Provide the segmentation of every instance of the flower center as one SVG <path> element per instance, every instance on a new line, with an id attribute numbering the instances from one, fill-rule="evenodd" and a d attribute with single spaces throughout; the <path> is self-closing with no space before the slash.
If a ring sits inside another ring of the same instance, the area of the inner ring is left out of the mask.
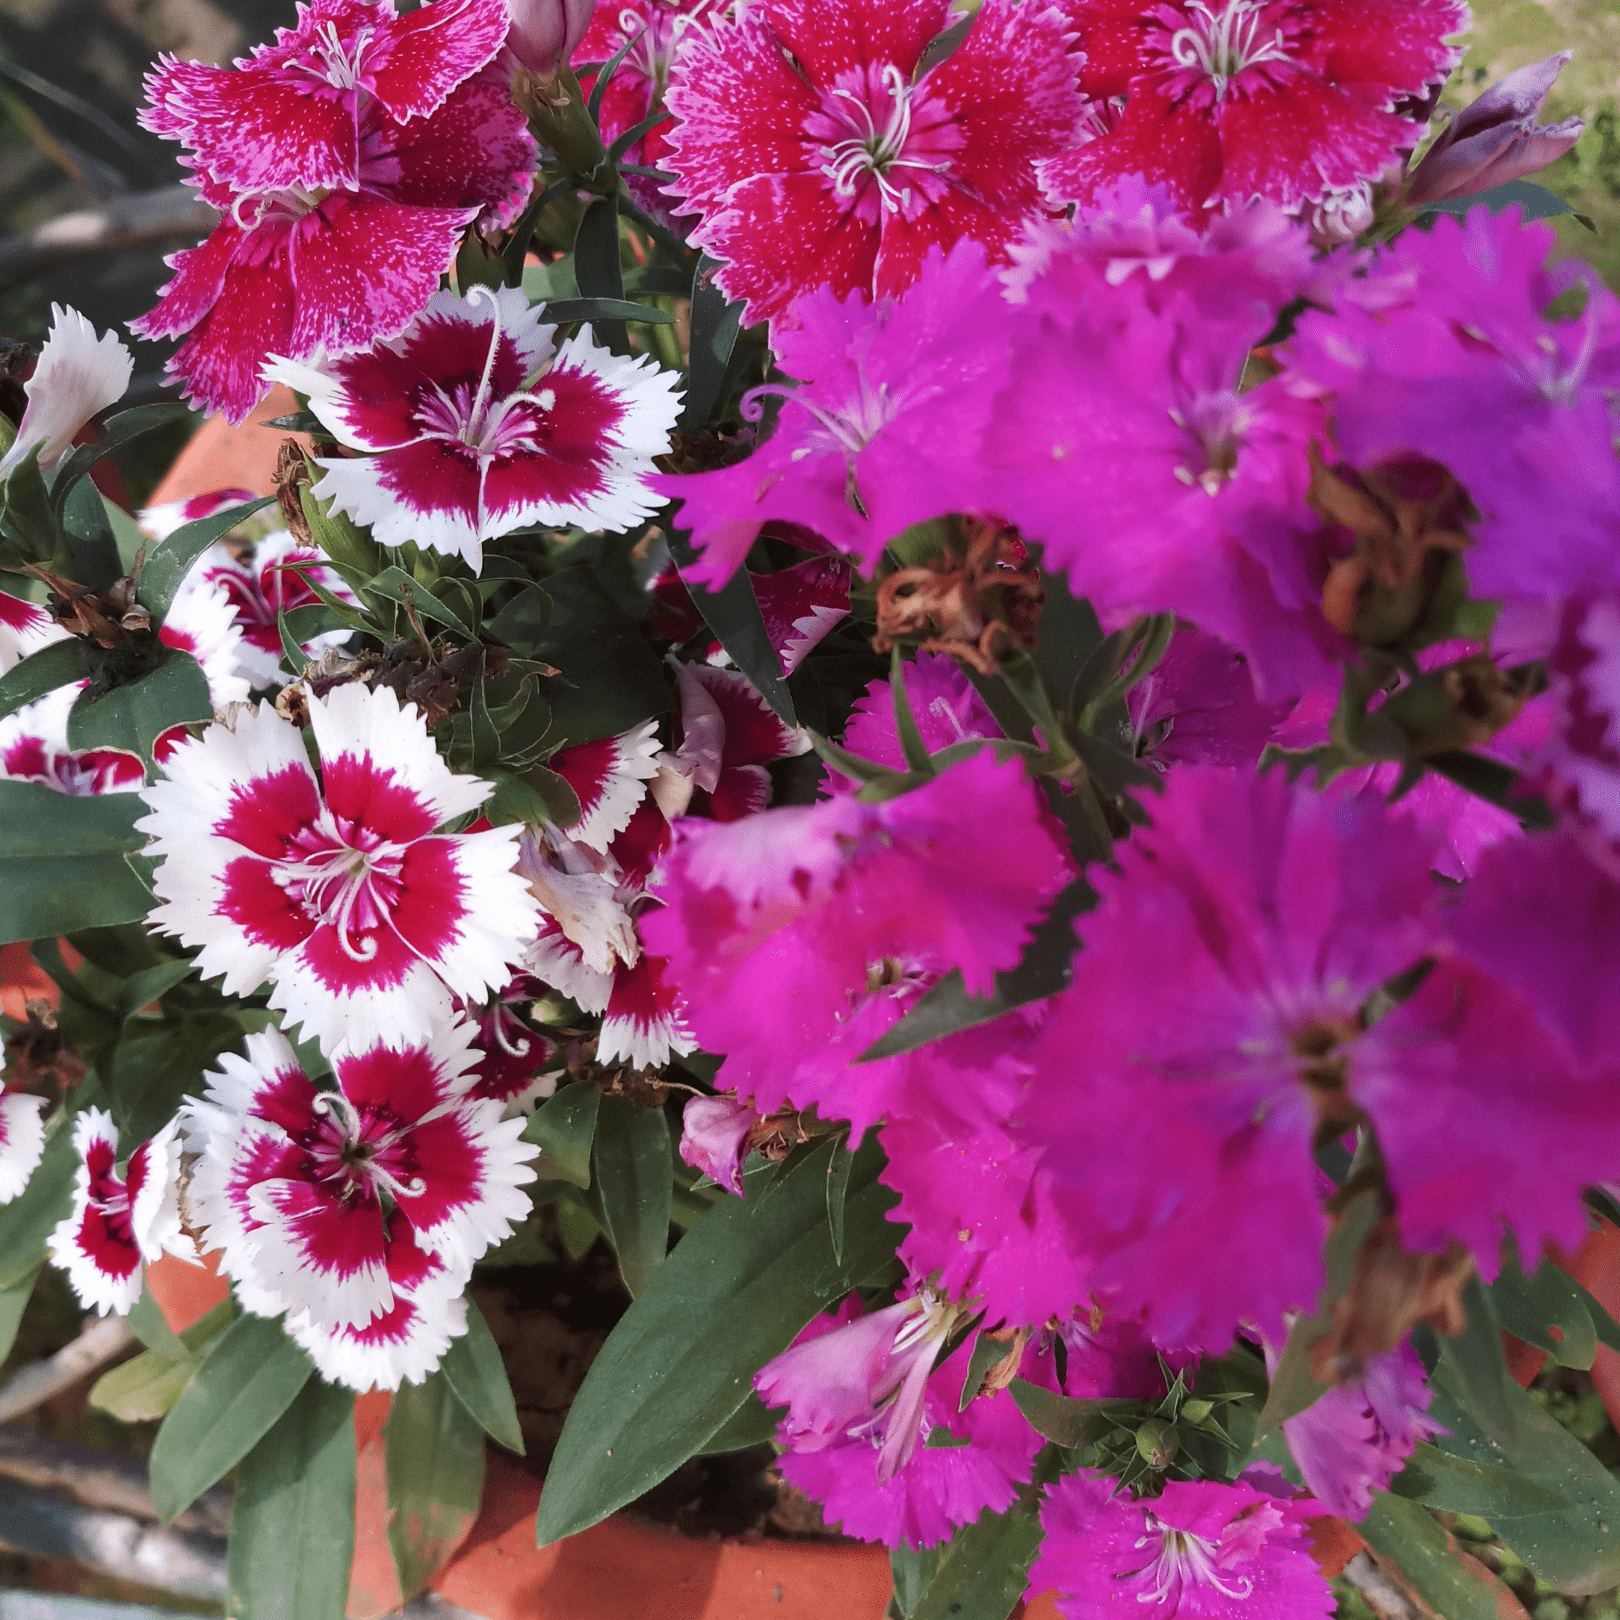
<path id="1" fill-rule="evenodd" d="M 1268 0 L 1229 0 L 1218 11 L 1203 0 L 1191 0 L 1186 12 L 1189 24 L 1172 32 L 1168 51 L 1178 67 L 1212 82 L 1216 102 L 1223 99 L 1229 84 L 1247 71 L 1265 63 L 1289 61 L 1283 28 L 1266 29 L 1264 18 Z"/>
<path id="2" fill-rule="evenodd" d="M 1248 410 L 1234 393 L 1223 392 L 1195 396 L 1184 408 L 1170 410 L 1170 418 L 1183 435 L 1189 455 L 1174 467 L 1175 478 L 1189 486 L 1197 485 L 1213 497 L 1235 476 L 1245 432 L 1251 423 Z"/>
<path id="3" fill-rule="evenodd" d="M 335 21 L 327 21 L 318 31 L 301 58 L 289 64 L 338 90 L 347 91 L 354 89 L 359 82 L 362 58 L 371 33 L 371 28 L 361 28 L 352 46 L 347 48 L 341 42 Z"/>
<path id="4" fill-rule="evenodd" d="M 1215 1560 L 1215 1544 L 1191 1532 L 1165 1526 L 1149 1509 L 1146 1514 L 1149 1532 L 1134 1543 L 1137 1549 L 1150 1545 L 1156 1534 L 1162 1538 L 1154 1561 L 1124 1577 L 1147 1576 L 1136 1596 L 1137 1603 L 1171 1604 L 1171 1616 L 1179 1609 L 1181 1596 L 1188 1587 L 1207 1587 L 1234 1601 L 1249 1597 L 1253 1589 L 1253 1581 L 1224 1576 Z"/>
<path id="5" fill-rule="evenodd" d="M 313 921 L 333 928 L 343 952 L 354 962 L 368 962 L 377 956 L 379 945 L 373 931 L 387 924 L 402 887 L 400 878 L 406 846 L 374 838 L 367 849 L 350 840 L 364 836 L 357 827 L 345 835 L 329 809 L 323 809 L 319 820 L 295 839 L 295 844 L 307 852 L 302 859 L 285 859 L 272 866 L 273 878 Z"/>
<path id="6" fill-rule="evenodd" d="M 860 87 L 840 86 L 824 98 L 822 114 L 811 119 L 807 128 L 822 146 L 820 170 L 831 182 L 834 193 L 855 203 L 874 185 L 880 212 L 912 214 L 914 201 L 924 207 L 932 194 L 920 183 L 925 176 L 940 176 L 950 168 L 949 150 L 957 143 L 945 138 L 947 121 L 935 116 L 927 97 L 907 81 L 897 64 L 887 62 L 878 72 L 868 68 Z M 913 171 L 908 175 L 895 175 L 896 170 Z"/>
<path id="7" fill-rule="evenodd" d="M 423 1196 L 426 1184 L 421 1178 L 401 1174 L 401 1145 L 408 1129 L 376 1113 L 363 1115 L 343 1092 L 318 1092 L 311 1104 L 317 1118 L 306 1148 L 318 1179 L 337 1184 L 343 1199 L 385 1193 L 394 1199 Z"/>
<path id="8" fill-rule="evenodd" d="M 103 1218 L 112 1234 L 121 1241 L 132 1244 L 134 1240 L 131 1213 L 131 1200 L 126 1183 L 110 1174 L 93 1184 L 88 1200 L 90 1206 Z"/>

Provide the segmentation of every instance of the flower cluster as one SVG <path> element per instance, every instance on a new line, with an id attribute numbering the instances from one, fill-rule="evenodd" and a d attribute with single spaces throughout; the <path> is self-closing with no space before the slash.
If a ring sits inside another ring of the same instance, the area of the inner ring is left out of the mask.
<path id="1" fill-rule="evenodd" d="M 430 1409 L 510 1441 L 512 1405 L 474 1278 L 604 1240 L 638 1304 L 609 1340 L 562 1432 L 539 1520 L 548 1542 L 773 1413 L 781 1479 L 920 1583 L 964 1526 L 1005 1600 L 1054 1588 L 1062 1615 L 1326 1617 L 1335 1599 L 1312 1554 L 1312 1520 L 1527 1503 L 1526 1565 L 1568 1573 L 1592 1525 L 1523 1461 L 1533 1423 L 1493 1362 L 1499 1324 L 1561 1352 L 1620 1332 L 1544 1258 L 1575 1252 L 1620 1169 L 1620 300 L 1499 191 L 1568 150 L 1580 121 L 1537 124 L 1563 57 L 1515 72 L 1425 141 L 1467 17 L 1454 0 L 643 0 L 591 10 L 570 0 L 317 0 L 231 69 L 161 59 L 145 115 L 221 218 L 140 320 L 195 403 L 239 421 L 277 384 L 298 396 L 274 477 L 274 528 L 230 488 L 154 504 L 128 556 L 70 446 L 128 384 L 124 345 L 59 309 L 0 470 L 0 807 L 17 820 L 0 909 L 62 987 L 60 1028 L 32 1002 L 0 1098 L 0 1201 L 95 1311 L 132 1311 L 159 1256 L 212 1260 L 253 1329 L 353 1391 L 431 1381 L 444 1400 L 395 1403 L 390 1451 Z M 75 1048 L 78 1070 L 17 1057 L 45 1035 Z"/>

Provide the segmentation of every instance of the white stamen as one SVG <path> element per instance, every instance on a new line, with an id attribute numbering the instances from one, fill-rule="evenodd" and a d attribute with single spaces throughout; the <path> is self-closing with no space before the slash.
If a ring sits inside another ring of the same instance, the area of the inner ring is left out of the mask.
<path id="1" fill-rule="evenodd" d="M 1149 1533 L 1134 1542 L 1137 1549 L 1149 1545 L 1155 1532 L 1162 1537 L 1156 1560 L 1131 1574 L 1150 1574 L 1154 1584 L 1136 1593 L 1136 1602 L 1162 1604 L 1179 1594 L 1182 1587 L 1189 1584 L 1209 1587 L 1232 1600 L 1246 1599 L 1253 1591 L 1253 1581 L 1227 1576 L 1224 1581 L 1214 1558 L 1215 1544 L 1191 1532 L 1167 1527 L 1148 1510 Z"/>
<path id="2" fill-rule="evenodd" d="M 1194 25 L 1177 30 L 1170 39 L 1170 53 L 1181 67 L 1198 69 L 1213 80 L 1217 100 L 1221 100 L 1230 81 L 1249 68 L 1263 62 L 1287 59 L 1283 33 L 1279 27 L 1271 40 L 1258 39 L 1264 0 L 1229 0 L 1218 16 L 1204 0 L 1193 0 L 1188 9 Z"/>
<path id="3" fill-rule="evenodd" d="M 902 212 L 910 204 L 911 188 L 897 186 L 886 177 L 889 169 L 903 166 L 936 172 L 944 166 L 902 156 L 910 136 L 912 119 L 910 87 L 896 64 L 890 63 L 883 68 L 882 81 L 894 103 L 884 129 L 879 133 L 870 107 L 860 94 L 848 89 L 837 89 L 832 94 L 849 103 L 865 128 L 827 147 L 822 172 L 832 181 L 835 193 L 852 198 L 866 173 L 875 178 L 883 207 Z"/>

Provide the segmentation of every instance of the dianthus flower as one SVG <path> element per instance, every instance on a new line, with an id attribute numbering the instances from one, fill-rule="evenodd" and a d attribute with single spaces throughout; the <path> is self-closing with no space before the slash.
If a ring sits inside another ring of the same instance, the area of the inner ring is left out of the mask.
<path id="1" fill-rule="evenodd" d="M 581 818 L 567 829 L 567 838 L 590 849 L 605 853 L 613 840 L 629 824 L 645 795 L 647 782 L 657 773 L 660 750 L 656 721 L 651 720 L 620 735 L 565 748 L 548 758 L 547 767 L 567 781 L 580 802 Z"/>
<path id="2" fill-rule="evenodd" d="M 1335 1612 L 1334 1593 L 1316 1566 L 1304 1528 L 1305 1520 L 1322 1512 L 1314 1503 L 1290 1501 L 1254 1469 L 1233 1483 L 1170 1481 L 1159 1498 L 1135 1498 L 1111 1479 L 1086 1472 L 1064 1478 L 1049 1489 L 1040 1517 L 1046 1538 L 1030 1574 L 1030 1593 L 1057 1588 L 1057 1610 L 1068 1620 L 1095 1620 L 1102 1615 L 1137 1616 L 1144 1620 L 1244 1620 L 1263 1615 L 1299 1620 L 1325 1620 Z"/>
<path id="3" fill-rule="evenodd" d="M 527 199 L 536 149 L 504 78 L 490 67 L 509 25 L 502 0 L 437 0 L 397 18 L 389 0 L 319 0 L 301 10 L 298 24 L 229 70 L 165 58 L 149 77 L 145 127 L 186 145 L 199 194 L 224 216 L 208 240 L 169 259 L 175 273 L 153 310 L 130 326 L 147 338 L 185 338 L 167 368 L 185 380 L 188 398 L 240 422 L 263 394 L 261 367 L 271 354 L 299 359 L 351 352 L 401 332 L 436 290 L 468 223 L 509 224 Z"/>
<path id="4" fill-rule="evenodd" d="M 686 1055 L 699 1045 L 685 1019 L 678 988 L 668 972 L 665 960 L 642 949 L 634 961 L 615 963 L 612 982 L 603 1011 L 596 1055 L 600 1064 L 627 1063 L 636 1069 L 667 1066 L 672 1055 Z"/>
<path id="5" fill-rule="evenodd" d="M 223 975 L 226 993 L 241 995 L 271 981 L 271 1004 L 328 1049 L 340 1042 L 424 1036 L 453 994 L 477 998 L 504 985 L 533 937 L 536 906 L 513 868 L 515 828 L 446 835 L 437 829 L 482 804 L 493 789 L 481 779 L 454 775 L 443 763 L 419 713 L 401 710 L 392 692 L 350 683 L 308 703 L 321 774 L 311 768 L 299 730 L 265 703 L 181 745 L 162 766 L 166 777 L 143 791 L 152 812 L 139 823 L 163 861 L 153 878 L 159 905 L 148 922 L 199 950 L 199 972 Z"/>
<path id="6" fill-rule="evenodd" d="M 1070 875 L 1069 860 L 1016 760 L 998 766 L 987 751 L 953 766 L 932 783 L 878 805 L 843 796 L 811 807 L 782 807 L 729 823 L 683 820 L 655 891 L 666 905 L 639 920 L 648 949 L 665 958 L 684 999 L 689 1026 L 706 1050 L 727 1054 L 716 1081 L 769 1114 L 790 1103 L 852 1120 L 858 1135 L 878 1119 L 904 1080 L 903 1059 L 850 1066 L 939 977 L 958 966 L 970 991 L 988 992 L 996 972 L 1014 967 L 1045 907 Z"/>
<path id="7" fill-rule="evenodd" d="M 932 754 L 973 738 L 1001 736 L 999 726 L 955 659 L 946 654 L 921 651 L 903 665 L 906 696 L 925 747 Z M 854 704 L 841 744 L 852 755 L 899 771 L 908 769 L 898 734 L 891 681 L 877 679 Z M 861 784 L 829 768 L 824 785 L 833 793 L 855 793 Z"/>
<path id="8" fill-rule="evenodd" d="M 741 1170 L 750 1148 L 750 1137 L 762 1121 L 755 1109 L 726 1093 L 710 1096 L 692 1096 L 683 1109 L 679 1151 L 682 1161 L 740 1198 L 745 1195 Z"/>
<path id="9" fill-rule="evenodd" d="M 1562 809 L 1593 829 L 1598 837 L 1620 847 L 1620 595 L 1583 593 L 1563 603 L 1556 641 L 1548 661 L 1553 710 L 1552 730 L 1540 752 L 1547 789 Z"/>
<path id="10" fill-rule="evenodd" d="M 544 983 L 521 971 L 484 1003 L 464 1006 L 458 1010 L 473 1025 L 473 1046 L 479 1055 L 471 1071 L 472 1084 L 469 1096 L 500 1101 L 506 1117 L 530 1113 L 541 1100 L 555 1093 L 561 1061 L 552 1066 L 557 1044 L 531 1023 L 524 1012 L 547 991 Z"/>
<path id="11" fill-rule="evenodd" d="M 1063 0 L 1079 32 L 1080 86 L 1099 108 L 1097 137 L 1043 163 L 1041 176 L 1054 199 L 1087 203 L 1120 176 L 1139 175 L 1167 187 L 1184 209 L 1197 214 L 1242 206 L 1257 196 L 1293 213 L 1336 192 L 1354 191 L 1416 146 L 1424 131 L 1420 104 L 1429 88 L 1443 83 L 1461 56 L 1443 37 L 1466 27 L 1469 11 L 1459 0 Z M 1112 114 L 1110 102 L 1123 96 L 1123 114 Z"/>
<path id="12" fill-rule="evenodd" d="M 98 338 L 92 325 L 77 309 L 51 304 L 52 325 L 24 388 L 27 404 L 11 445 L 0 459 L 0 480 L 36 453 L 40 469 L 49 472 L 65 456 L 79 432 L 95 414 L 120 400 L 128 387 L 133 363 L 129 349 L 110 331 Z"/>
<path id="13" fill-rule="evenodd" d="M 807 733 L 783 723 L 748 679 L 739 672 L 692 664 L 676 665 L 681 703 L 682 741 L 671 768 L 688 779 L 694 796 L 683 809 L 695 808 L 718 821 L 734 821 L 766 809 L 773 793 L 767 764 L 808 753 L 813 743 Z"/>
<path id="14" fill-rule="evenodd" d="M 1385 1491 L 1420 1442 L 1447 1431 L 1425 1415 L 1432 1398 L 1422 1363 L 1407 1343 L 1392 1351 L 1368 1357 L 1353 1378 L 1330 1389 L 1302 1413 L 1283 1421 L 1283 1431 L 1304 1483 L 1327 1512 L 1356 1524 L 1371 1510 L 1373 1491 Z M 1268 1346 L 1267 1362 L 1274 1372 L 1276 1358 Z"/>
<path id="15" fill-rule="evenodd" d="M 715 279 L 731 299 L 745 301 L 744 321 L 796 322 L 793 300 L 817 287 L 869 297 L 898 294 L 916 278 L 930 249 L 973 237 L 998 260 L 1026 221 L 1045 208 L 1035 164 L 1067 147 L 1082 112 L 1064 18 L 1053 6 L 985 0 L 963 42 L 940 63 L 919 72 L 926 47 L 951 23 L 948 0 L 874 6 L 867 0 L 761 0 L 736 20 L 692 31 L 682 43 L 666 102 L 678 118 L 663 161 L 678 177 L 668 194 L 703 221 L 690 240 L 725 262 Z"/>
<path id="16" fill-rule="evenodd" d="M 17 663 L 54 641 L 63 639 L 70 633 L 57 624 L 37 605 L 0 590 L 0 674 L 8 673 Z"/>
<path id="17" fill-rule="evenodd" d="M 284 683 L 279 615 L 320 602 L 308 579 L 344 602 L 355 603 L 354 593 L 313 546 L 299 544 L 288 531 L 275 530 L 246 547 L 213 546 L 193 565 L 174 601 L 183 616 L 193 596 L 207 595 L 211 607 L 221 595 L 241 637 L 236 653 L 235 673 L 256 690 Z M 316 659 L 324 649 L 345 644 L 351 632 L 339 628 L 313 637 L 301 644 L 306 655 Z M 152 510 L 143 515 L 151 522 Z"/>
<path id="18" fill-rule="evenodd" d="M 1481 516 L 1465 560 L 1470 585 L 1481 598 L 1538 600 L 1608 583 L 1620 566 L 1620 462 L 1615 455 L 1609 400 L 1620 381 L 1620 299 L 1590 280 L 1581 314 L 1556 320 L 1545 313 L 1556 296 L 1582 279 L 1577 266 L 1547 264 L 1555 233 L 1545 224 L 1524 224 L 1515 208 L 1497 216 L 1480 206 L 1462 220 L 1442 216 L 1429 231 L 1409 231 L 1382 253 L 1368 280 L 1343 284 L 1336 314 L 1306 314 L 1289 348 L 1285 386 L 1328 396 L 1337 448 L 1356 467 L 1367 468 L 1411 452 L 1440 463 L 1456 476 Z"/>
<path id="19" fill-rule="evenodd" d="M 0 1087 L 0 1204 L 8 1203 L 20 1195 L 28 1183 L 42 1156 L 44 1144 L 43 1112 L 46 1099 L 26 1092 Z"/>
<path id="20" fill-rule="evenodd" d="M 1256 698 L 1246 659 L 1217 638 L 1187 626 L 1180 626 L 1159 664 L 1126 695 L 1138 756 L 1161 771 L 1176 763 L 1253 766 L 1291 711 L 1289 702 L 1263 703 Z"/>
<path id="21" fill-rule="evenodd" d="M 1620 1154 L 1620 1110 L 1541 1033 L 1522 997 L 1448 955 L 1432 876 L 1433 838 L 1366 805 L 1332 803 L 1279 780 L 1186 765 L 1170 772 L 1151 827 L 1117 849 L 1119 872 L 1095 871 L 1101 902 L 1079 925 L 1086 944 L 1048 1025 L 1026 1116 L 1057 1178 L 1078 1197 L 1068 1216 L 1098 1259 L 1098 1287 L 1115 1289 L 1118 1309 L 1144 1311 L 1155 1339 L 1205 1348 L 1225 1345 L 1240 1318 L 1281 1339 L 1283 1314 L 1315 1303 L 1326 1227 L 1310 1154 L 1322 1126 L 1368 1122 L 1378 1135 L 1403 1241 L 1416 1250 L 1460 1240 L 1492 1267 L 1502 1224 L 1515 1229 L 1526 1254 L 1580 1234 L 1579 1190 Z M 1438 957 L 1416 991 L 1380 1017 L 1368 999 L 1400 975 Z"/>
<path id="22" fill-rule="evenodd" d="M 80 685 L 62 687 L 0 719 L 0 779 L 36 782 L 73 797 L 137 791 L 145 784 L 145 767 L 138 755 L 115 747 L 73 751 L 67 741 L 68 716 L 80 693 Z M 164 734 L 171 746 L 186 734 L 182 730 Z"/>
<path id="23" fill-rule="evenodd" d="M 136 515 L 141 527 L 155 539 L 161 541 L 186 524 L 220 514 L 236 506 L 254 502 L 259 498 L 255 491 L 237 486 L 229 486 L 172 500 L 141 509 Z"/>
<path id="24" fill-rule="evenodd" d="M 178 592 L 159 630 L 160 642 L 188 654 L 197 661 L 208 683 L 211 702 L 216 711 L 248 700 L 251 688 L 243 670 L 244 634 L 224 584 L 216 581 Z"/>
<path id="25" fill-rule="evenodd" d="M 964 1342 L 937 1370 L 929 1371 L 938 1347 L 930 1331 L 930 1314 L 951 1308 L 931 1300 L 919 1315 L 900 1319 L 887 1360 L 871 1359 L 874 1342 L 866 1325 L 918 1303 L 914 1299 L 864 1317 L 853 1295 L 837 1312 L 816 1317 L 787 1352 L 764 1370 L 759 1387 L 768 1405 L 785 1399 L 793 1404 L 778 1431 L 787 1448 L 778 1462 L 784 1479 L 821 1503 L 826 1518 L 852 1537 L 916 1549 L 936 1545 L 986 1511 L 1005 1512 L 1028 1479 L 1042 1442 L 1009 1395 L 980 1396 L 958 1411 L 972 1347 Z M 816 1383 L 826 1377 L 838 1396 L 854 1396 L 840 1428 L 800 1428 L 802 1412 L 830 1392 Z M 863 1354 L 871 1405 L 858 1408 L 858 1389 L 843 1383 Z M 892 1462 L 891 1446 L 902 1424 L 911 1435 L 909 1455 Z M 893 1395 L 884 1393 L 903 1361 L 925 1351 L 907 1367 L 908 1378 Z"/>
<path id="26" fill-rule="evenodd" d="M 823 554 L 769 574 L 748 575 L 783 676 L 790 675 L 810 652 L 850 613 L 851 566 L 839 555 Z"/>
<path id="27" fill-rule="evenodd" d="M 277 358 L 265 374 L 308 395 L 312 409 L 334 436 L 368 454 L 320 460 L 324 475 L 313 492 L 363 523 L 384 546 L 415 540 L 481 568 L 484 542 L 530 524 L 623 531 L 658 509 L 645 481 L 679 414 L 678 374 L 661 370 L 649 357 L 619 357 L 594 342 L 588 326 L 559 346 L 554 325 L 517 290 L 474 288 L 465 295 L 436 292 L 404 330 L 364 350 L 302 364 Z"/>
<path id="28" fill-rule="evenodd" d="M 353 1044 L 337 1054 L 333 1087 L 321 1090 L 304 1074 L 290 1045 L 274 1030 L 247 1036 L 246 1057 L 223 1054 L 202 1101 L 191 1105 L 188 1121 L 202 1148 L 189 1190 L 190 1205 L 246 1310 L 269 1317 L 287 1313 L 291 1333 L 321 1358 L 327 1375 L 358 1387 L 421 1379 L 465 1325 L 464 1313 L 445 1314 L 479 1257 L 527 1215 L 534 1149 L 521 1141 L 522 1120 L 504 1120 L 500 1102 L 473 1097 L 468 1027 L 446 1025 L 425 1042 Z"/>
<path id="29" fill-rule="evenodd" d="M 142 1294 L 144 1262 L 156 1260 L 166 1250 L 183 1257 L 194 1257 L 194 1246 L 182 1233 L 177 1197 L 180 1150 L 174 1122 L 132 1152 L 121 1175 L 117 1167 L 118 1134 L 108 1111 L 92 1108 L 80 1112 L 73 1125 L 73 1141 L 80 1158 L 71 1211 L 51 1233 L 47 1243 L 54 1263 L 63 1270 L 82 1304 L 102 1314 L 127 1314 Z"/>
<path id="30" fill-rule="evenodd" d="M 654 477 L 652 487 L 683 502 L 678 519 L 702 554 L 686 576 L 709 585 L 723 584 L 742 563 L 762 527 L 773 520 L 801 523 L 869 568 L 888 539 L 913 524 L 945 513 L 990 508 L 998 491 L 973 452 L 984 436 L 995 394 L 1007 376 L 1003 331 L 1010 318 L 979 247 L 964 243 L 945 258 L 930 254 L 911 287 L 898 297 L 882 296 L 873 304 L 823 288 L 798 304 L 799 329 L 775 336 L 778 364 L 802 386 L 784 391 L 780 414 L 773 432 L 740 463 L 700 474 Z M 758 393 L 744 414 L 759 414 Z"/>
<path id="31" fill-rule="evenodd" d="M 1182 256 L 1166 278 L 1131 273 L 1112 286 L 1090 260 L 1055 259 L 1065 270 L 1054 295 L 1037 282 L 1028 289 L 1032 317 L 1019 325 L 1010 348 L 1010 381 L 998 396 L 985 443 L 987 461 L 1002 474 L 1001 510 L 1027 538 L 1044 541 L 1047 567 L 1067 570 L 1073 590 L 1090 598 L 1105 623 L 1116 624 L 1139 612 L 1178 611 L 1248 656 L 1257 690 L 1267 699 L 1290 697 L 1333 676 L 1339 639 L 1323 615 L 1320 599 L 1329 561 L 1309 504 L 1309 447 L 1325 435 L 1326 419 L 1319 402 L 1297 397 L 1277 378 L 1240 391 L 1251 345 L 1265 335 L 1279 281 L 1273 268 L 1251 271 L 1240 243 L 1230 255 Z M 1083 266 L 1090 291 L 1079 303 L 1060 297 L 1067 276 Z M 1226 318 L 1209 320 L 1200 304 L 1212 292 L 1226 302 Z"/>
<path id="32" fill-rule="evenodd" d="M 670 83 L 676 49 L 689 30 L 701 28 L 730 9 L 725 0 L 630 0 L 626 3 L 598 5 L 575 54 L 583 62 L 607 63 L 629 44 L 629 48 L 602 92 L 598 121 L 605 144 L 611 145 L 659 111 Z M 622 152 L 621 167 L 660 169 L 669 151 L 670 124 L 667 120 L 638 137 Z M 650 175 L 623 174 L 624 184 L 637 204 L 648 214 L 669 222 L 672 211 L 660 180 Z M 586 75 L 581 82 L 587 93 L 595 89 L 595 75 Z"/>

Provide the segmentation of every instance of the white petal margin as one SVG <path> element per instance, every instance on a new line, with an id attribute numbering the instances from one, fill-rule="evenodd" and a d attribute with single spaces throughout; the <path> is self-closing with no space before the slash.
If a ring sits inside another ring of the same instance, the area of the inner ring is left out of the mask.
<path id="1" fill-rule="evenodd" d="M 586 965 L 579 947 L 565 935 L 552 919 L 545 918 L 536 942 L 527 955 L 525 967 L 533 976 L 571 1000 L 586 1014 L 602 1013 L 607 1006 L 613 983 L 612 971 L 600 971 Z"/>
<path id="2" fill-rule="evenodd" d="M 380 545 L 399 546 L 412 541 L 443 554 L 462 557 L 476 574 L 481 572 L 483 548 L 479 514 L 475 507 L 453 507 L 439 503 L 412 506 L 382 483 L 381 470 L 386 464 L 386 452 L 379 455 L 316 461 L 325 474 L 311 491 L 317 498 L 330 501 L 334 509 L 346 514 L 358 525 L 369 528 L 373 539 Z"/>
<path id="3" fill-rule="evenodd" d="M 673 991 L 658 983 L 654 960 L 644 954 L 637 965 L 619 968 L 604 1016 L 598 1040 L 597 1061 L 602 1064 L 626 1062 L 638 1069 L 666 1066 L 672 1054 L 684 1055 L 697 1049 L 697 1038 L 686 1025 Z"/>
<path id="4" fill-rule="evenodd" d="M 46 1100 L 21 1091 L 0 1091 L 0 1204 L 7 1203 L 19 1196 L 27 1185 L 42 1156 L 44 1143 L 43 1112 Z"/>
<path id="5" fill-rule="evenodd" d="M 629 824 L 646 791 L 645 784 L 658 773 L 661 747 L 658 737 L 658 721 L 653 719 L 614 738 L 608 769 L 601 783 L 599 798 L 566 833 L 572 840 L 605 853 L 615 836 Z"/>
<path id="6" fill-rule="evenodd" d="M 287 1319 L 288 1334 L 309 1354 L 322 1378 L 362 1392 L 375 1388 L 395 1390 L 403 1383 L 419 1384 L 437 1367 L 453 1341 L 467 1331 L 467 1312 L 464 1291 L 468 1277 L 441 1266 L 410 1289 L 396 1286 L 394 1308 L 362 1327 L 323 1328 L 305 1311 Z"/>
<path id="7" fill-rule="evenodd" d="M 201 584 L 176 596 L 159 634 L 165 644 L 188 653 L 198 662 L 208 682 L 211 702 L 216 711 L 231 703 L 247 702 L 252 692 L 248 681 L 239 671 L 243 637 L 224 586 L 216 582 Z"/>
<path id="8" fill-rule="evenodd" d="M 52 303 L 52 325 L 25 390 L 27 404 L 13 444 L 0 460 L 0 479 L 9 475 L 38 446 L 40 467 L 48 471 L 64 456 L 78 432 L 92 416 L 121 399 L 128 387 L 133 365 L 130 351 L 111 331 L 98 338 L 92 324 L 77 310 Z"/>

